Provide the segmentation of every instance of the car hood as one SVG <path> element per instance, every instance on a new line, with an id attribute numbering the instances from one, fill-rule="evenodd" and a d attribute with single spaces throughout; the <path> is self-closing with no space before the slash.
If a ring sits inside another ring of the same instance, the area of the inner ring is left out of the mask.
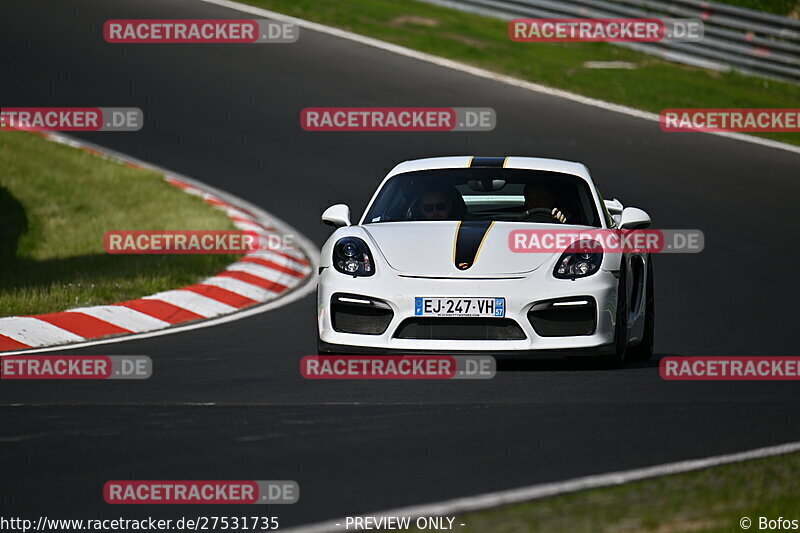
<path id="1" fill-rule="evenodd" d="M 362 226 L 391 267 L 404 274 L 419 276 L 454 277 L 498 277 L 518 275 L 530 272 L 553 260 L 554 253 L 514 253 L 509 246 L 509 232 L 516 229 L 553 229 L 558 227 L 551 224 L 496 222 L 489 227 L 468 229 L 470 223 L 453 221 L 414 221 L 410 222 L 389 222 L 369 224 Z M 475 258 L 467 268 L 463 268 L 464 257 Z M 459 251 L 456 255 L 456 242 L 461 231 Z M 471 235 L 465 236 L 464 231 L 471 231 Z M 462 263 L 459 269 L 457 263 Z"/>

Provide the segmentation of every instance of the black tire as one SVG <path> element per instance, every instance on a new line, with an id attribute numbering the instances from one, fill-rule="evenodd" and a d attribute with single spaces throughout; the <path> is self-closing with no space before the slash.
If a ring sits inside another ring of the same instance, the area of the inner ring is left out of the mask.
<path id="1" fill-rule="evenodd" d="M 335 355 L 334 353 L 323 348 L 322 348 L 320 343 L 318 340 L 317 345 L 317 355 Z"/>
<path id="2" fill-rule="evenodd" d="M 641 343 L 628 349 L 628 354 L 631 360 L 645 361 L 651 359 L 653 354 L 655 321 L 655 307 L 654 284 L 653 265 L 652 256 L 648 257 L 646 292 L 645 313 L 645 321 L 643 337 Z"/>
<path id="3" fill-rule="evenodd" d="M 615 348 L 613 353 L 599 357 L 597 361 L 599 367 L 607 369 L 616 369 L 622 367 L 626 359 L 628 326 L 627 322 L 628 316 L 628 301 L 625 270 L 625 265 L 622 265 L 619 283 L 617 309 L 617 320 L 615 328 L 614 341 Z"/>
<path id="4" fill-rule="evenodd" d="M 335 353 L 327 349 L 323 348 L 321 340 L 319 334 L 318 325 L 315 324 L 316 335 L 317 355 L 335 355 Z M 315 294 L 315 301 L 317 301 L 319 288 L 317 287 Z M 316 323 L 316 316 L 315 321 Z"/>
<path id="5" fill-rule="evenodd" d="M 338 355 L 338 353 L 331 350 L 324 348 L 319 336 L 318 330 L 316 335 L 317 347 L 317 355 Z"/>

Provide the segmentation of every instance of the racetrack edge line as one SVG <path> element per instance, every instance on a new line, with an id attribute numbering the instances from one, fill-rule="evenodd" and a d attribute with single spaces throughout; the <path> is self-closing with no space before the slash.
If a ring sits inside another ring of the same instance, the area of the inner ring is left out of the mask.
<path id="1" fill-rule="evenodd" d="M 686 473 L 724 465 L 782 455 L 800 451 L 800 441 L 727 454 L 687 460 L 641 468 L 588 476 L 557 482 L 547 483 L 459 498 L 426 504 L 376 512 L 360 517 L 395 517 L 450 516 L 483 510 L 586 490 L 607 487 L 669 475 Z M 342 526 L 346 518 L 342 518 L 286 529 L 286 533 L 334 533 L 347 530 Z"/>
<path id="2" fill-rule="evenodd" d="M 453 60 L 430 54 L 312 21 L 230 0 L 196 0 L 242 12 L 292 23 L 304 28 L 362 44 L 400 55 L 459 71 L 508 85 L 610 111 L 659 123 L 659 115 L 627 106 L 584 96 L 565 90 L 542 85 L 511 76 L 501 74 Z M 777 141 L 734 132 L 697 131 L 692 133 L 708 134 L 800 154 L 800 147 Z"/>

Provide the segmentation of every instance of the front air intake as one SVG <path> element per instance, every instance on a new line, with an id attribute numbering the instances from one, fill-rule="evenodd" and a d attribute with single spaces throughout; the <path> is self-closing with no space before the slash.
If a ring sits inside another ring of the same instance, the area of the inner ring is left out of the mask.
<path id="1" fill-rule="evenodd" d="M 514 320 L 505 318 L 452 318 L 430 317 L 428 318 L 410 318 L 403 321 L 395 333 L 395 338 L 402 339 L 437 340 L 505 341 L 516 340 L 524 340 L 526 336 L 520 327 Z"/>
<path id="2" fill-rule="evenodd" d="M 527 315 L 530 323 L 539 336 L 544 337 L 583 336 L 594 334 L 596 327 L 596 317 L 597 313 L 595 300 L 591 297 L 574 298 L 545 301 L 535 303 Z"/>
<path id="3" fill-rule="evenodd" d="M 351 333 L 369 335 L 379 335 L 385 332 L 393 317 L 393 312 L 388 304 L 380 300 L 362 296 L 337 293 L 332 296 L 331 303 L 331 316 L 332 326 L 335 331 L 343 333 Z"/>

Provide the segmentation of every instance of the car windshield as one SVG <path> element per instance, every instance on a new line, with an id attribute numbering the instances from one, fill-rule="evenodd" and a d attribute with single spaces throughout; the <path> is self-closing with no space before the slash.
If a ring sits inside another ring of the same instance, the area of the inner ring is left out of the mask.
<path id="1" fill-rule="evenodd" d="M 387 222 L 435 220 L 482 220 L 570 224 L 597 227 L 601 225 L 589 184 L 578 176 L 554 172 L 503 168 L 461 168 L 418 171 L 399 174 L 386 181 L 363 220 L 365 224 Z"/>

